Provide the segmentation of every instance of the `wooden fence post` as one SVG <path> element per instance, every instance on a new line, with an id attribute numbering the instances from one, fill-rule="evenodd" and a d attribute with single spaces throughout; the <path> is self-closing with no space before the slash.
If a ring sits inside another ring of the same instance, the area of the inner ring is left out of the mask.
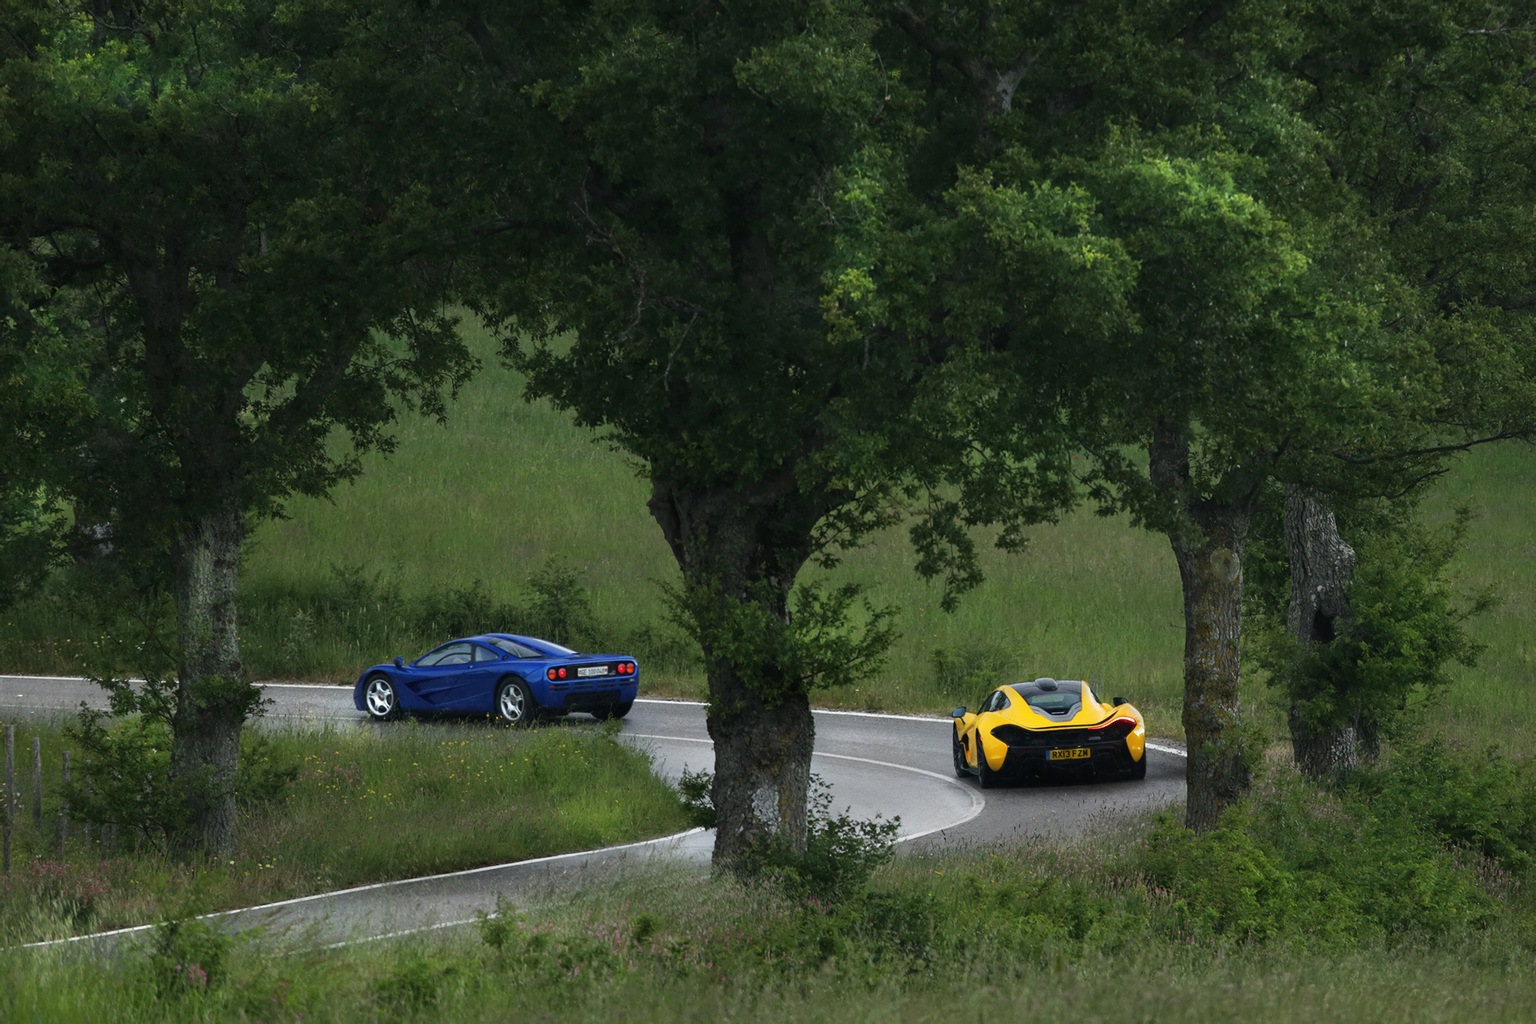
<path id="1" fill-rule="evenodd" d="M 58 816 L 56 838 L 58 854 L 62 859 L 64 855 L 69 831 L 69 805 L 66 798 L 61 797 L 60 811 Z M 63 771 L 62 780 L 66 787 L 70 780 L 71 751 L 65 750 L 63 754 Z"/>
<path id="2" fill-rule="evenodd" d="M 33 773 L 34 777 L 32 817 L 35 832 L 40 835 L 42 831 L 42 773 L 41 744 L 40 737 L 34 736 L 32 742 Z"/>
<path id="3" fill-rule="evenodd" d="M 12 847 L 12 836 L 15 814 L 14 747 L 15 725 L 7 725 L 5 730 L 4 757 L 5 789 L 4 793 L 5 809 L 5 819 L 3 831 L 3 854 L 0 854 L 0 871 L 6 874 L 10 874 Z"/>

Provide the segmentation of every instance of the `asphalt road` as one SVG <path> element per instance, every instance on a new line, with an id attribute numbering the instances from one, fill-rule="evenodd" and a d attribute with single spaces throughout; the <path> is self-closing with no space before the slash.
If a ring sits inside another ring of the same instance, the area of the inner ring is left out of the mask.
<path id="1" fill-rule="evenodd" d="M 1176 745 L 1152 740 L 1148 774 L 1144 781 L 1009 787 L 980 791 L 974 779 L 956 779 L 950 765 L 949 719 L 819 710 L 813 772 L 829 785 L 834 812 L 848 808 L 858 817 L 900 818 L 900 841 L 909 851 L 1046 836 L 1069 838 L 1097 825 L 1111 828 L 1117 818 L 1184 799 L 1184 756 Z M 654 842 L 359 888 L 224 914 L 230 928 L 264 927 L 269 934 L 299 935 L 305 943 L 330 944 L 450 926 L 475 919 L 477 911 L 494 909 L 497 893 L 519 904 L 547 898 L 564 888 L 662 858 L 706 871 L 712 839 L 709 833 L 695 832 Z M 700 703 L 641 699 L 623 723 L 625 739 L 650 752 L 661 773 L 675 779 L 684 768 L 712 770 L 713 758 Z M 325 723 L 346 728 L 383 729 L 353 707 L 350 688 L 271 683 L 266 693 L 273 701 L 264 728 L 303 723 Z M 85 703 L 104 707 L 103 692 L 86 681 L 67 677 L 0 677 L 0 718 L 56 716 Z M 448 730 L 464 727 L 449 719 L 428 726 Z M 93 947 L 114 942 L 115 934 L 94 940 Z"/>

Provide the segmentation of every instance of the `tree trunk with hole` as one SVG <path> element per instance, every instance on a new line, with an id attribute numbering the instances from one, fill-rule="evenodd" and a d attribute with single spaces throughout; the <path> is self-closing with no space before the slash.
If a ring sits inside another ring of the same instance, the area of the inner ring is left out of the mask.
<path id="1" fill-rule="evenodd" d="M 1287 628 L 1297 643 L 1306 647 L 1331 643 L 1336 637 L 1337 621 L 1350 613 L 1346 590 L 1353 576 L 1356 553 L 1340 536 L 1335 516 L 1327 503 L 1296 485 L 1286 485 L 1284 524 L 1291 575 Z M 1288 714 L 1295 763 L 1308 776 L 1319 781 L 1336 781 L 1359 764 L 1361 735 L 1357 716 L 1346 721 L 1319 724 L 1308 717 L 1304 703 L 1292 697 Z"/>
<path id="2" fill-rule="evenodd" d="M 788 598 L 796 576 L 810 554 L 812 529 L 824 511 L 826 502 L 800 493 L 790 473 L 781 480 L 746 489 L 692 489 L 654 480 L 650 507 L 682 569 L 685 595 L 703 647 L 709 690 L 708 729 L 716 751 L 712 796 L 717 818 L 713 863 L 717 869 L 741 870 L 743 855 L 762 842 L 777 842 L 799 853 L 806 849 L 808 823 L 807 806 L 814 727 L 805 681 L 793 678 L 776 659 L 773 644 L 764 642 L 774 624 L 788 624 Z"/>
<path id="3" fill-rule="evenodd" d="M 181 646 L 172 754 L 172 778 L 184 788 L 189 821 L 175 842 L 181 856 L 203 853 L 211 857 L 229 857 L 236 849 L 234 785 L 237 771 L 242 727 L 259 696 L 246 680 L 239 650 L 236 613 L 236 588 L 245 527 L 245 516 L 236 510 L 207 513 L 185 524 L 176 541 L 173 568 L 178 641 Z"/>
<path id="4" fill-rule="evenodd" d="M 1175 424 L 1161 423 L 1149 448 L 1151 481 L 1178 512 L 1168 531 L 1181 578 L 1185 624 L 1183 723 L 1188 751 L 1186 825 L 1196 831 L 1214 829 L 1222 814 L 1242 797 L 1251 782 L 1244 745 L 1239 691 L 1242 582 L 1242 560 L 1249 519 L 1247 500 L 1215 501 L 1199 497 L 1191 483 L 1188 435 Z"/>

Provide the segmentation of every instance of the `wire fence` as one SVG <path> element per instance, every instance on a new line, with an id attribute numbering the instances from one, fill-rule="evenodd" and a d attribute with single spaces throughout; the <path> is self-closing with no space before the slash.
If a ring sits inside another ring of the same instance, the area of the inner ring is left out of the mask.
<path id="1" fill-rule="evenodd" d="M 51 822 L 52 836 L 45 834 L 43 770 L 44 755 L 41 737 L 32 737 L 31 749 L 30 824 L 39 846 L 51 845 L 61 857 L 77 825 L 79 841 L 91 843 L 91 823 L 72 820 L 67 794 L 70 782 L 72 753 L 68 748 L 61 751 L 63 785 L 58 809 Z M 17 785 L 16 728 L 13 723 L 4 726 L 4 769 L 3 788 L 4 810 L 3 838 L 0 842 L 0 873 L 9 874 L 12 868 L 13 854 L 18 827 L 25 827 L 21 821 L 21 792 Z M 112 825 L 104 825 L 101 838 L 103 845 L 113 845 Z"/>

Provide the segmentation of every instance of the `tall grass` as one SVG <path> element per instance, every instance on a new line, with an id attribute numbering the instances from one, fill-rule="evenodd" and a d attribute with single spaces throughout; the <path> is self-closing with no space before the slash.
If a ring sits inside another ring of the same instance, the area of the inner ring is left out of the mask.
<path id="1" fill-rule="evenodd" d="M 468 721 L 423 723 L 412 720 L 354 731 L 281 729 L 265 733 L 260 757 L 266 765 L 298 769 L 280 799 L 243 805 L 238 827 L 239 856 L 227 862 L 178 864 L 149 840 L 121 828 L 110 847 L 100 827 L 88 837 L 79 822 L 61 855 L 53 829 L 60 803 L 58 770 L 45 776 L 45 827 L 39 836 L 26 820 L 18 832 L 14 872 L 0 878 L 0 944 L 163 920 L 194 904 L 198 912 L 250 905 L 373 882 L 551 855 L 674 833 L 689 827 L 676 793 L 650 771 L 648 758 L 596 726 L 563 725 L 514 730 Z M 23 723 L 17 729 L 19 749 L 29 749 L 33 735 L 41 736 L 50 766 L 68 742 L 56 726 Z"/>
<path id="2" fill-rule="evenodd" d="M 1470 592 L 1490 587 L 1499 604 L 1492 612 L 1470 621 L 1470 632 L 1487 647 L 1476 668 L 1456 670 L 1456 682 L 1437 721 L 1444 733 L 1471 743 L 1495 743 L 1515 749 L 1531 749 L 1536 716 L 1536 510 L 1531 499 L 1536 492 L 1536 449 L 1529 445 L 1507 444 L 1480 449 L 1467 456 L 1443 481 L 1428 506 L 1430 516 L 1447 521 L 1459 506 L 1469 506 L 1478 514 L 1457 564 L 1464 588 Z"/>
<path id="3" fill-rule="evenodd" d="M 1512 1021 L 1528 1019 L 1536 978 L 1528 968 L 1536 945 L 1536 907 L 1518 882 L 1466 848 L 1446 848 L 1426 830 L 1398 858 L 1371 856 L 1363 867 L 1343 843 L 1385 818 L 1390 831 L 1418 815 L 1413 800 L 1324 796 L 1290 776 L 1275 778 L 1226 829 L 1199 839 L 1173 824 L 1107 831 L 1066 846 L 1037 840 L 896 858 L 859 891 L 828 901 L 769 884 L 698 878 L 666 867 L 630 872 L 621 883 L 596 882 L 536 908 L 501 907 L 503 915 L 457 933 L 278 956 L 259 937 L 227 951 L 207 933 L 166 931 L 103 965 L 54 956 L 0 958 L 0 1017 L 21 1019 L 118 1021 L 260 1019 L 350 1022 L 389 1019 L 632 1021 L 922 1021 L 1032 1019 L 1198 1021 Z"/>

